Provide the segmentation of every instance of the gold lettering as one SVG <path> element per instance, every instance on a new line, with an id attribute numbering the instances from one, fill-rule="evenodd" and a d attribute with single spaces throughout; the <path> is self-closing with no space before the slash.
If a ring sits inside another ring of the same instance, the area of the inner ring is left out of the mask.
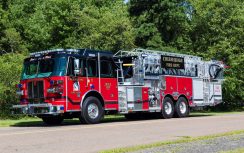
<path id="1" fill-rule="evenodd" d="M 172 67 L 172 63 L 166 63 L 167 68 L 168 67 Z"/>
<path id="2" fill-rule="evenodd" d="M 111 83 L 105 83 L 105 86 L 108 91 L 111 87 Z"/>
<path id="3" fill-rule="evenodd" d="M 173 64 L 174 69 L 175 68 L 179 68 L 180 66 L 180 64 Z"/>

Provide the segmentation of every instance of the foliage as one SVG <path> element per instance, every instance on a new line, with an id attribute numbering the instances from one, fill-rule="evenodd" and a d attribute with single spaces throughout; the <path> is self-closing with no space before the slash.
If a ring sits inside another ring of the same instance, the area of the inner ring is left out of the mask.
<path id="1" fill-rule="evenodd" d="M 0 118 L 5 118 L 3 117 L 9 116 L 10 112 L 10 108 L 12 104 L 17 104 L 19 100 L 17 96 L 16 95 L 16 85 L 17 83 L 18 85 L 21 72 L 23 60 L 26 57 L 22 54 L 13 53 L 9 53 L 1 56 L 0 61 L 0 81 L 1 79 L 0 86 Z"/>
<path id="2" fill-rule="evenodd" d="M 189 28 L 188 26 L 189 19 L 186 14 L 188 3 L 183 0 L 166 0 L 160 1 L 156 0 L 152 1 L 144 0 L 140 1 L 136 0 L 131 0 L 129 6 L 129 11 L 133 22 L 133 26 L 135 26 L 136 30 L 136 37 L 135 41 L 136 45 L 146 48 L 155 48 L 159 49 L 170 48 L 182 50 L 188 45 L 186 43 L 182 43 L 182 40 L 186 40 L 189 38 L 186 34 Z"/>
<path id="3" fill-rule="evenodd" d="M 193 17 L 193 21 L 191 33 L 194 37 L 191 37 L 192 43 L 192 48 L 188 48 L 206 58 L 211 59 L 209 58 L 214 57 L 219 60 L 223 60 L 226 64 L 230 66 L 230 69 L 227 69 L 225 74 L 226 78 L 223 89 L 224 97 L 223 97 L 225 102 L 224 105 L 225 108 L 236 108 L 240 107 L 244 105 L 244 68 L 243 64 L 244 50 L 244 46 L 242 40 L 244 40 L 244 13 L 243 2 L 239 1 L 230 1 L 226 0 L 222 1 L 214 0 L 216 1 L 206 1 L 203 0 L 199 1 L 192 1 L 192 4 L 195 9 Z"/>
<path id="4" fill-rule="evenodd" d="M 94 0 L 96 1 L 81 0 L 69 1 L 65 0 L 35 1 L 35 2 L 28 0 L 12 0 L 7 11 L 6 12 L 9 20 L 12 20 L 11 25 L 19 34 L 14 38 L 18 39 L 20 34 L 30 52 L 54 48 L 91 48 L 116 51 L 123 48 L 130 48 L 134 46 L 133 41 L 132 28 L 128 17 L 127 6 L 121 1 L 116 1 Z M 22 41 L 14 41 L 18 43 Z M 11 41 L 7 44 L 11 44 Z M 15 31 L 13 30 L 9 32 Z"/>

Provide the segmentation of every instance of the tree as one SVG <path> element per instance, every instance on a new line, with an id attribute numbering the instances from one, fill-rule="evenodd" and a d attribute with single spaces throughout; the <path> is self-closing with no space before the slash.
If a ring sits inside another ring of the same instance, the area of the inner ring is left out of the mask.
<path id="1" fill-rule="evenodd" d="M 21 38 L 19 33 L 17 32 L 15 28 L 9 28 L 3 31 L 3 39 L 2 37 L 0 41 L 1 43 L 3 48 L 5 48 L 5 52 L 10 52 L 14 53 L 15 52 L 26 51 L 26 49 Z"/>
<path id="2" fill-rule="evenodd" d="M 9 12 L 10 2 L 11 1 L 5 0 L 0 3 L 0 5 L 3 7 L 0 7 L 0 46 L 1 54 L 10 52 L 14 52 L 27 51 L 21 36 L 19 30 L 18 32 L 12 23 L 14 21 L 10 19 L 10 16 L 11 12 Z"/>
<path id="3" fill-rule="evenodd" d="M 12 105 L 13 104 L 17 104 L 19 100 L 16 94 L 16 84 L 18 84 L 21 73 L 22 66 L 23 60 L 25 57 L 25 55 L 21 54 L 12 53 L 8 53 L 1 56 L 0 61 L 0 81 L 1 79 L 0 86 L 0 118 L 4 118 L 10 115 L 10 109 Z"/>
<path id="4" fill-rule="evenodd" d="M 64 40 L 68 46 L 75 46 L 75 48 L 79 47 L 92 48 L 104 50 L 108 50 L 117 51 L 121 49 L 130 48 L 134 46 L 133 43 L 134 39 L 133 38 L 133 30 L 128 17 L 128 13 L 126 11 L 126 5 L 121 1 L 117 1 L 116 3 L 112 3 L 106 7 L 98 7 L 95 5 L 85 7 L 81 10 L 75 9 L 74 14 L 71 18 L 74 22 L 76 26 L 72 31 L 68 38 Z"/>
<path id="5" fill-rule="evenodd" d="M 3 38 L 5 26 L 4 20 L 5 12 L 2 8 L 1 6 L 0 9 L 0 40 L 4 39 Z M 0 55 L 5 52 L 4 48 L 1 42 L 0 44 Z"/>
<path id="6" fill-rule="evenodd" d="M 186 13 L 187 7 L 186 8 L 187 3 L 185 1 L 171 0 L 162 0 L 164 1 L 154 0 L 150 1 L 146 0 L 141 1 L 135 0 L 131 0 L 129 3 L 129 10 L 131 17 L 132 15 L 132 20 L 136 29 L 136 45 L 146 48 L 153 48 L 162 49 L 168 47 L 175 48 L 181 50 L 186 47 L 179 42 L 183 39 L 187 39 L 187 36 L 184 34 L 187 32 L 188 20 Z"/>
<path id="7" fill-rule="evenodd" d="M 203 0 L 199 1 L 192 1 L 191 3 L 195 10 L 193 15 L 192 26 L 191 34 L 192 46 L 191 50 L 209 59 L 213 57 L 219 60 L 223 60 L 225 64 L 230 66 L 231 68 L 226 70 L 226 79 L 224 85 L 223 91 L 224 95 L 223 97 L 226 105 L 226 107 L 239 107 L 244 105 L 244 69 L 243 64 L 244 50 L 244 46 L 242 40 L 244 40 L 244 11 L 243 2 L 238 0 L 234 1 L 227 1 L 229 0 L 220 1 L 216 0 L 212 1 L 206 1 Z"/>
<path id="8" fill-rule="evenodd" d="M 37 1 L 33 2 L 28 0 L 13 0 L 8 11 L 9 12 L 8 17 L 12 22 L 12 26 L 18 32 L 25 43 L 27 48 L 32 52 L 33 51 L 43 50 L 53 48 L 90 48 L 116 51 L 123 48 L 130 48 L 134 46 L 133 41 L 133 29 L 130 23 L 127 11 L 127 7 L 122 0 L 111 1 L 99 0 L 90 1 L 88 0 L 81 0 L 69 1 L 63 0 Z"/>

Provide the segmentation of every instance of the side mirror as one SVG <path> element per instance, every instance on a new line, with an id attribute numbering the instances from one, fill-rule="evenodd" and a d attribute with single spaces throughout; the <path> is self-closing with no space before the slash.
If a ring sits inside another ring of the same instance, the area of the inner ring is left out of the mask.
<path id="1" fill-rule="evenodd" d="M 74 73 L 75 75 L 79 75 L 80 73 L 80 67 L 79 69 L 80 65 L 79 67 L 80 63 L 80 60 L 78 59 L 74 59 Z"/>

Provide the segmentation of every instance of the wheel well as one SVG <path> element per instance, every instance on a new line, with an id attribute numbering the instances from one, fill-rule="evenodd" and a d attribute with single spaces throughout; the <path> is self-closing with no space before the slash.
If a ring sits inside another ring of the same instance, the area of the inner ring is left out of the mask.
<path id="1" fill-rule="evenodd" d="M 103 98 L 100 93 L 99 93 L 96 91 L 91 91 L 87 93 L 83 99 L 82 103 L 84 100 L 85 102 L 85 99 L 91 96 L 98 98 L 98 99 L 101 103 L 103 108 L 104 106 L 104 102 Z"/>
<path id="2" fill-rule="evenodd" d="M 174 103 L 175 101 L 172 95 L 168 94 L 165 96 L 164 97 L 164 98 L 168 97 L 171 98 L 171 99 Z"/>

